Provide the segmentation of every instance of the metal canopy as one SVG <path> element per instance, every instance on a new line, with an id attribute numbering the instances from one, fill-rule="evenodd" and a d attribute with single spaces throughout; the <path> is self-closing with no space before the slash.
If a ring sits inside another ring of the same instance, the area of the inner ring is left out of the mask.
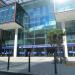
<path id="1" fill-rule="evenodd" d="M 11 22 L 9 23 L 1 24 L 0 27 L 0 29 L 7 30 L 11 29 L 22 28 L 22 26 L 21 26 L 15 22 Z"/>
<path id="2" fill-rule="evenodd" d="M 57 12 L 55 13 L 56 21 L 59 22 L 63 22 L 68 21 L 75 20 L 75 10 L 71 10 L 67 11 L 61 12 Z"/>

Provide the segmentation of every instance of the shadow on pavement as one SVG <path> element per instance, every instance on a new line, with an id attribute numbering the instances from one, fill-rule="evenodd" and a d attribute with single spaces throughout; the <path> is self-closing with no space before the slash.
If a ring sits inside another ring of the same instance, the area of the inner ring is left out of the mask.
<path id="1" fill-rule="evenodd" d="M 31 73 L 35 75 L 54 75 L 54 66 L 53 62 L 41 62 L 39 63 L 35 62 L 31 62 Z M 20 69 L 20 73 L 24 73 L 26 71 L 24 70 L 28 70 L 26 68 L 21 70 Z M 35 65 L 32 65 L 33 64 Z"/>
<path id="2" fill-rule="evenodd" d="M 45 61 L 47 62 L 43 61 L 45 62 L 39 62 L 41 61 L 37 62 L 31 62 L 31 71 L 32 72 L 28 73 L 28 63 L 26 62 L 10 62 L 10 68 L 8 72 L 7 69 L 7 62 L 0 61 L 0 75 L 32 75 L 30 74 L 38 75 L 36 74 L 41 75 L 54 75 L 54 66 L 53 61 Z M 4 69 L 5 67 L 5 71 Z M 2 67 L 1 68 L 1 66 L 2 66 Z"/>
<path id="3" fill-rule="evenodd" d="M 31 75 L 33 74 L 28 74 L 18 73 L 6 72 L 0 71 L 0 75 Z"/>

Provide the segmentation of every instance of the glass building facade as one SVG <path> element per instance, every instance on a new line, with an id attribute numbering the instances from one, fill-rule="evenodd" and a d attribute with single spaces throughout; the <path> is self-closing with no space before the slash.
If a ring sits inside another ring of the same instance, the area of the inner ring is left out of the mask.
<path id="1" fill-rule="evenodd" d="M 16 38 L 20 41 L 18 41 L 18 45 L 19 43 L 22 44 L 21 42 L 23 39 L 23 29 L 20 29 L 24 27 L 23 24 L 24 16 L 28 14 L 24 11 L 24 10 L 21 5 L 17 3 L 15 3 L 5 6 L 1 7 L 0 10 L 0 32 L 2 37 L 0 39 L 0 43 L 1 41 L 0 45 L 4 47 L 4 46 L 7 48 L 2 48 L 4 49 L 0 51 L 2 51 L 1 54 L 5 55 L 6 53 L 6 56 L 8 52 L 8 48 L 5 46 L 10 46 L 10 52 L 12 56 L 13 54 L 14 44 L 15 30 L 15 29 L 19 28 L 18 31 L 18 38 Z"/>
<path id="2" fill-rule="evenodd" d="M 17 11 L 16 14 L 17 12 L 16 19 L 17 17 L 16 22 L 19 23 L 21 26 L 21 22 L 23 24 L 23 28 L 19 29 L 18 36 L 18 46 L 24 45 L 28 46 L 35 45 L 44 45 L 49 44 L 48 41 L 47 35 L 48 31 L 49 31 L 56 28 L 61 28 L 61 22 L 58 22 L 56 19 L 55 13 L 59 13 L 69 11 L 71 11 L 75 9 L 75 0 L 66 0 L 60 1 L 62 0 L 58 1 L 60 0 L 54 0 L 54 3 L 53 0 L 36 0 L 34 1 L 32 0 L 28 2 L 23 2 L 22 4 L 21 0 L 19 3 L 21 3 L 22 8 L 21 7 L 17 7 Z M 68 54 L 70 56 L 74 56 L 75 54 L 75 38 L 74 40 L 75 36 L 75 28 L 74 23 L 75 25 L 75 21 L 74 19 L 72 20 L 65 21 L 66 36 L 67 38 Z M 32 51 L 33 52 L 35 53 L 31 55 L 34 56 L 47 55 L 51 55 L 49 54 L 44 53 L 42 52 L 47 52 L 49 53 L 49 50 L 46 48 L 33 48 Z M 9 35 L 10 40 L 6 41 L 8 40 L 5 41 L 5 45 L 9 45 L 13 46 L 14 40 L 14 30 L 10 30 L 12 31 L 8 30 L 10 31 L 10 37 Z M 27 51 L 27 49 L 19 48 L 18 49 L 17 55 L 20 56 L 24 56 Z M 22 9 L 26 11 L 24 15 L 23 13 L 22 15 L 23 11 L 19 13 L 20 9 L 18 8 L 21 8 Z M 6 2 L 7 5 L 13 3 L 9 1 L 4 0 L 2 1 Z M 12 11 L 9 13 L 13 13 L 13 9 Z M 12 18 L 11 16 L 10 18 Z M 14 0 L 13 1 L 14 3 Z M 12 51 L 13 53 L 13 50 Z M 41 53 L 38 53 L 39 52 Z"/>
<path id="3" fill-rule="evenodd" d="M 50 0 L 43 2 L 43 0 L 39 0 L 41 1 L 37 1 L 35 4 L 36 5 L 35 7 L 29 8 L 34 5 L 34 4 L 33 2 L 30 6 L 28 5 L 25 6 L 28 7 L 27 12 L 30 16 L 29 18 L 30 22 L 29 22 L 27 31 L 25 31 L 25 38 L 24 36 L 25 40 L 28 40 L 30 42 L 27 44 L 31 45 L 31 44 L 35 45 L 40 44 L 47 44 L 47 39 L 46 41 L 47 36 L 45 35 L 47 35 L 47 31 L 51 29 L 49 28 L 53 29 L 51 28 L 55 28 L 55 23 L 56 25 L 55 21 L 53 9 L 53 7 L 52 9 L 53 5 Z M 43 4 L 40 3 L 44 2 L 43 3 Z M 39 6 L 37 6 L 38 5 L 39 3 Z"/>
<path id="4" fill-rule="evenodd" d="M 18 44 L 19 46 L 22 45 L 30 46 L 33 45 L 44 45 L 49 44 L 47 38 L 47 32 L 51 30 L 56 28 L 56 24 L 55 19 L 53 5 L 53 1 L 47 0 L 49 1 L 38 0 L 40 1 L 33 1 L 28 3 L 22 4 L 23 9 L 25 9 L 28 15 L 25 15 L 24 18 L 23 24 L 24 28 L 21 30 L 20 30 L 18 39 L 19 37 L 20 39 L 18 40 Z M 32 51 L 32 56 L 36 56 L 34 55 L 38 56 L 43 55 L 47 55 L 47 53 L 45 52 L 49 51 L 45 48 L 43 47 L 41 48 L 33 48 Z M 27 49 L 18 48 L 18 56 L 24 56 L 27 50 Z"/>
<path id="5" fill-rule="evenodd" d="M 23 26 L 23 17 L 25 12 L 20 5 L 21 4 L 16 3 L 12 3 L 14 4 L 11 4 L 7 6 L 1 7 L 0 10 L 0 24 L 9 23 L 10 22 L 14 22 L 18 23 L 18 24 Z"/>
<path id="6" fill-rule="evenodd" d="M 71 20 L 69 20 L 67 21 L 65 20 L 65 29 L 66 29 L 67 44 L 68 44 L 68 56 L 75 56 L 75 18 Z M 59 2 L 59 0 L 55 0 L 55 12 L 60 12 L 61 14 L 62 12 L 74 11 L 75 10 L 75 4 L 74 3 L 75 3 L 75 0 L 64 0 Z M 58 28 L 61 28 L 61 22 L 57 22 L 57 26 Z M 63 15 L 65 17 L 65 14 Z M 68 15 L 71 16 L 71 15 Z M 72 16 L 72 17 L 74 17 Z M 67 19 L 69 19 L 67 18 Z M 72 12 L 71 12 L 72 13 Z M 66 13 L 67 14 L 67 13 Z M 70 18 L 70 17 L 69 17 Z"/>
<path id="7" fill-rule="evenodd" d="M 55 16 L 54 16 L 53 1 L 51 0 L 46 0 L 48 1 L 44 0 L 40 0 L 38 1 L 30 2 L 29 4 L 23 5 L 22 4 L 23 7 L 27 12 L 29 16 L 29 22 L 27 23 L 24 22 L 24 25 L 27 26 L 23 28 L 25 28 L 24 31 L 24 45 L 44 45 L 49 44 L 48 41 L 47 36 L 47 32 L 51 30 L 56 28 Z M 48 55 L 44 53 L 45 54 L 42 54 L 42 52 L 47 52 L 47 49 L 43 47 L 41 48 L 33 48 L 32 52 L 38 52 L 34 54 L 36 55 L 33 56 L 37 55 L 40 56 L 41 55 Z M 38 53 L 39 51 L 40 53 Z"/>
<path id="8" fill-rule="evenodd" d="M 21 20 L 23 21 L 23 28 L 19 29 L 18 34 L 18 46 L 23 45 L 44 45 L 49 44 L 47 38 L 47 32 L 51 30 L 56 28 L 55 16 L 54 16 L 53 1 L 51 0 L 46 0 L 48 1 L 44 0 L 40 0 L 38 1 L 30 1 L 29 3 L 25 3 L 21 4 L 21 5 L 26 12 L 24 16 L 21 11 L 20 13 L 19 10 L 20 12 L 20 7 L 17 6 L 17 9 L 16 14 L 17 12 L 16 19 L 17 17 L 16 22 L 18 19 L 18 23 L 20 20 L 20 23 L 22 23 Z M 43 47 L 41 48 L 34 48 L 33 47 L 32 52 L 35 52 L 31 55 L 33 56 L 38 55 L 38 56 L 43 55 L 47 55 L 47 53 L 44 53 L 50 51 Z M 10 34 L 9 37 L 10 39 L 5 41 L 5 42 L 4 44 L 8 46 L 8 45 L 13 46 L 14 42 L 14 32 L 15 34 L 14 30 L 8 30 Z M 22 56 L 22 55 L 24 56 L 26 51 L 28 50 L 26 49 L 20 48 L 16 49 L 18 50 L 17 54 L 18 56 Z M 13 49 L 11 49 L 10 52 L 13 52 Z M 23 19 L 23 20 L 21 19 L 22 17 Z M 4 51 L 6 51 L 5 49 Z"/>
<path id="9" fill-rule="evenodd" d="M 15 7 L 12 5 L 6 7 L 0 8 L 0 24 L 1 24 L 14 21 L 14 13 Z M 10 11 L 11 11 L 11 12 L 10 13 Z"/>

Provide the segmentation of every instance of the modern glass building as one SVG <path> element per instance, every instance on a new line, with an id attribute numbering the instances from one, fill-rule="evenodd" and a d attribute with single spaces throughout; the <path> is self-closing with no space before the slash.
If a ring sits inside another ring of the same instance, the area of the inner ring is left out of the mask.
<path id="1" fill-rule="evenodd" d="M 75 16 L 75 12 L 74 10 L 75 6 L 74 3 L 75 1 L 73 0 L 42 0 L 11 0 L 2 0 L 1 2 L 1 6 L 0 10 L 3 12 L 0 11 L 0 23 L 1 35 L 3 35 L 4 39 L 0 39 L 2 40 L 1 47 L 2 47 L 1 50 L 0 54 L 5 56 L 9 53 L 10 53 L 12 57 L 14 54 L 15 58 L 17 56 L 26 56 L 27 50 L 28 48 L 32 48 L 32 56 L 52 56 L 53 54 L 52 52 L 51 54 L 49 48 L 51 47 L 48 41 L 47 35 L 48 31 L 49 31 L 56 28 L 60 28 L 66 31 L 66 36 L 62 37 L 64 38 L 63 42 L 64 48 L 61 48 L 62 51 L 63 49 L 65 56 L 65 57 L 72 56 L 74 56 L 75 54 L 75 43 L 74 36 L 75 38 L 74 32 L 75 28 L 74 30 Z M 14 28 L 14 24 L 11 25 L 9 22 L 9 21 L 17 23 L 16 24 Z M 3 17 L 1 14 L 4 14 Z M 6 37 L 4 36 L 9 35 Z M 13 3 L 16 2 L 18 3 Z M 14 19 L 15 17 L 15 21 Z M 7 22 L 7 26 L 6 24 Z M 17 33 L 17 37 L 16 35 Z M 15 38 L 15 42 L 14 40 Z"/>
<path id="2" fill-rule="evenodd" d="M 68 43 L 64 45 L 66 45 L 65 49 L 65 53 L 66 57 L 71 56 L 75 56 L 75 38 L 74 40 L 75 36 L 75 5 L 74 4 L 75 0 L 64 0 L 62 1 L 58 0 L 54 0 L 54 6 L 55 14 L 57 25 L 57 27 L 62 28 L 64 28 L 62 29 L 66 31 L 66 35 L 65 40 L 66 38 L 65 42 Z"/>

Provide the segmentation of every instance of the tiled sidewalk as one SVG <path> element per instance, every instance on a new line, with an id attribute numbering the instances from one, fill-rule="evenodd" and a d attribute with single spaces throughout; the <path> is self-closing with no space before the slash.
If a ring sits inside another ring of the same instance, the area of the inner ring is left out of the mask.
<path id="1" fill-rule="evenodd" d="M 54 72 L 54 64 L 51 62 L 53 62 L 50 58 L 46 58 L 42 57 L 44 58 L 38 58 L 40 59 L 36 58 L 32 59 L 35 60 L 31 62 L 31 73 L 34 75 L 55 75 Z M 22 73 L 28 73 L 28 63 L 24 61 L 22 61 L 20 59 L 19 57 L 19 60 L 18 59 L 16 60 L 20 61 L 22 62 L 18 62 L 17 61 L 15 62 L 11 62 L 10 65 L 10 70 L 7 72 L 11 72 Z M 58 63 L 57 65 L 58 75 L 75 75 L 75 65 L 67 65 Z M 2 71 L 6 71 L 7 63 L 8 62 L 0 61 L 0 70 Z"/>

